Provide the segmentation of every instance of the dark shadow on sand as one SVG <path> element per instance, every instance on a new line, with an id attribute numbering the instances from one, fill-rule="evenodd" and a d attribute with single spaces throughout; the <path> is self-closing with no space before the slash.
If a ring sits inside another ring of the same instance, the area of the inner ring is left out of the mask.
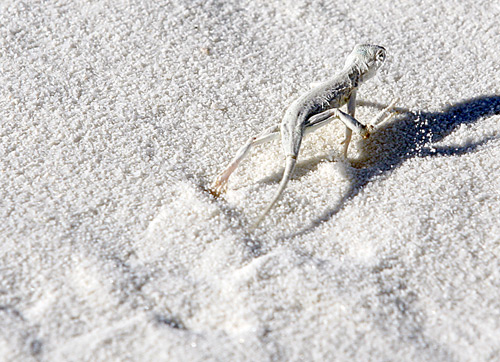
<path id="1" fill-rule="evenodd" d="M 339 202 L 301 230 L 284 238 L 299 236 L 309 233 L 322 223 L 327 221 L 343 209 L 348 201 L 353 198 L 375 177 L 381 175 L 402 165 L 406 160 L 416 157 L 458 156 L 473 152 L 479 147 L 498 137 L 489 137 L 474 143 L 469 143 L 459 147 L 434 147 L 433 144 L 440 141 L 450 134 L 458 127 L 465 124 L 471 124 L 482 118 L 500 114 L 500 95 L 493 95 L 470 99 L 448 107 L 441 112 L 411 112 L 405 109 L 396 108 L 399 114 L 396 119 L 387 125 L 383 126 L 371 135 L 364 148 L 369 154 L 364 161 L 358 162 L 352 173 L 352 183 L 348 190 Z M 369 106 L 382 109 L 386 105 L 369 102 L 360 102 L 360 105 Z M 322 161 L 321 157 L 312 161 L 308 160 L 306 168 L 310 169 L 315 167 L 314 162 L 318 163 Z"/>

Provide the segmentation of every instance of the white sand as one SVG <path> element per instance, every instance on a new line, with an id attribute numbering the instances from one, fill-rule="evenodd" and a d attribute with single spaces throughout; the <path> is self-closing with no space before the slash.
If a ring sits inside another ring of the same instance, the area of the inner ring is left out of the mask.
<path id="1" fill-rule="evenodd" d="M 329 361 L 500 361 L 500 5 L 495 1 L 306 1 L 190 1 L 43 1 L 1 1 L 0 11 L 0 361 Z M 249 136 L 279 121 L 287 105 L 313 82 L 325 80 L 337 72 L 354 45 L 363 41 L 387 47 L 387 65 L 360 90 L 358 100 L 378 107 L 358 107 L 357 117 L 364 122 L 397 95 L 401 113 L 367 141 L 355 138 L 347 161 L 340 158 L 343 126 L 337 122 L 305 140 L 298 168 L 283 198 L 255 234 L 247 230 L 274 194 L 284 166 L 279 143 L 258 148 L 232 177 L 227 195 L 217 201 L 203 191 Z"/>

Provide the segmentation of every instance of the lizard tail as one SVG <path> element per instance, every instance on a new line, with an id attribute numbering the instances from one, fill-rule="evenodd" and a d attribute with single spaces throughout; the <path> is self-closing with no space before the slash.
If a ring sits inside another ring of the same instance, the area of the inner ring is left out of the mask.
<path id="1" fill-rule="evenodd" d="M 272 208 L 276 202 L 280 199 L 294 171 L 297 159 L 297 156 L 293 155 L 288 155 L 286 159 L 285 169 L 278 189 L 274 197 L 264 211 L 253 225 L 250 230 L 255 230 L 259 225 Z"/>

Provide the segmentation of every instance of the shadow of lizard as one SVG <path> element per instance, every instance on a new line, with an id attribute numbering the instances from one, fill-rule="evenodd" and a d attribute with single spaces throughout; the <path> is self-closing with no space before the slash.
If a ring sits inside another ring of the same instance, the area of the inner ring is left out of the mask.
<path id="1" fill-rule="evenodd" d="M 361 161 L 353 161 L 354 167 L 352 174 L 353 181 L 346 193 L 334 207 L 327 210 L 303 229 L 285 238 L 307 234 L 324 222 L 328 221 L 345 207 L 348 201 L 358 195 L 362 190 L 373 178 L 396 168 L 403 164 L 406 160 L 416 157 L 458 156 L 475 151 L 479 147 L 499 137 L 495 136 L 487 137 L 477 142 L 471 142 L 458 147 L 433 147 L 433 143 L 439 142 L 461 125 L 474 123 L 480 119 L 494 115 L 500 114 L 500 95 L 489 95 L 466 100 L 455 104 L 448 107 L 441 112 L 414 112 L 401 108 L 394 108 L 400 114 L 395 121 L 383 126 L 371 135 L 364 146 L 365 154 L 361 156 Z M 383 109 L 386 105 L 370 102 L 359 102 L 358 105 Z M 316 166 L 306 161 L 308 170 Z M 320 163 L 322 159 L 314 157 L 313 163 Z"/>

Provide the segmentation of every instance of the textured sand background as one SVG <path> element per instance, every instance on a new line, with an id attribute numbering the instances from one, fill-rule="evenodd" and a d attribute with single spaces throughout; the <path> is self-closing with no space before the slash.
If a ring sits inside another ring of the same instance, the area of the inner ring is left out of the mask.
<path id="1" fill-rule="evenodd" d="M 1 1 L 0 8 L 0 361 L 500 361 L 500 9 L 497 1 L 355 1 L 235 1 Z M 386 66 L 360 90 L 357 117 L 364 122 L 397 95 L 400 113 L 368 140 L 354 139 L 348 161 L 340 157 L 344 127 L 337 122 L 305 140 L 296 172 L 283 198 L 256 233 L 247 229 L 275 193 L 283 168 L 283 157 L 278 142 L 257 149 L 232 178 L 226 196 L 216 200 L 204 191 L 246 138 L 279 121 L 287 105 L 314 82 L 325 80 L 338 72 L 355 43 L 383 44 L 389 52 Z"/>

